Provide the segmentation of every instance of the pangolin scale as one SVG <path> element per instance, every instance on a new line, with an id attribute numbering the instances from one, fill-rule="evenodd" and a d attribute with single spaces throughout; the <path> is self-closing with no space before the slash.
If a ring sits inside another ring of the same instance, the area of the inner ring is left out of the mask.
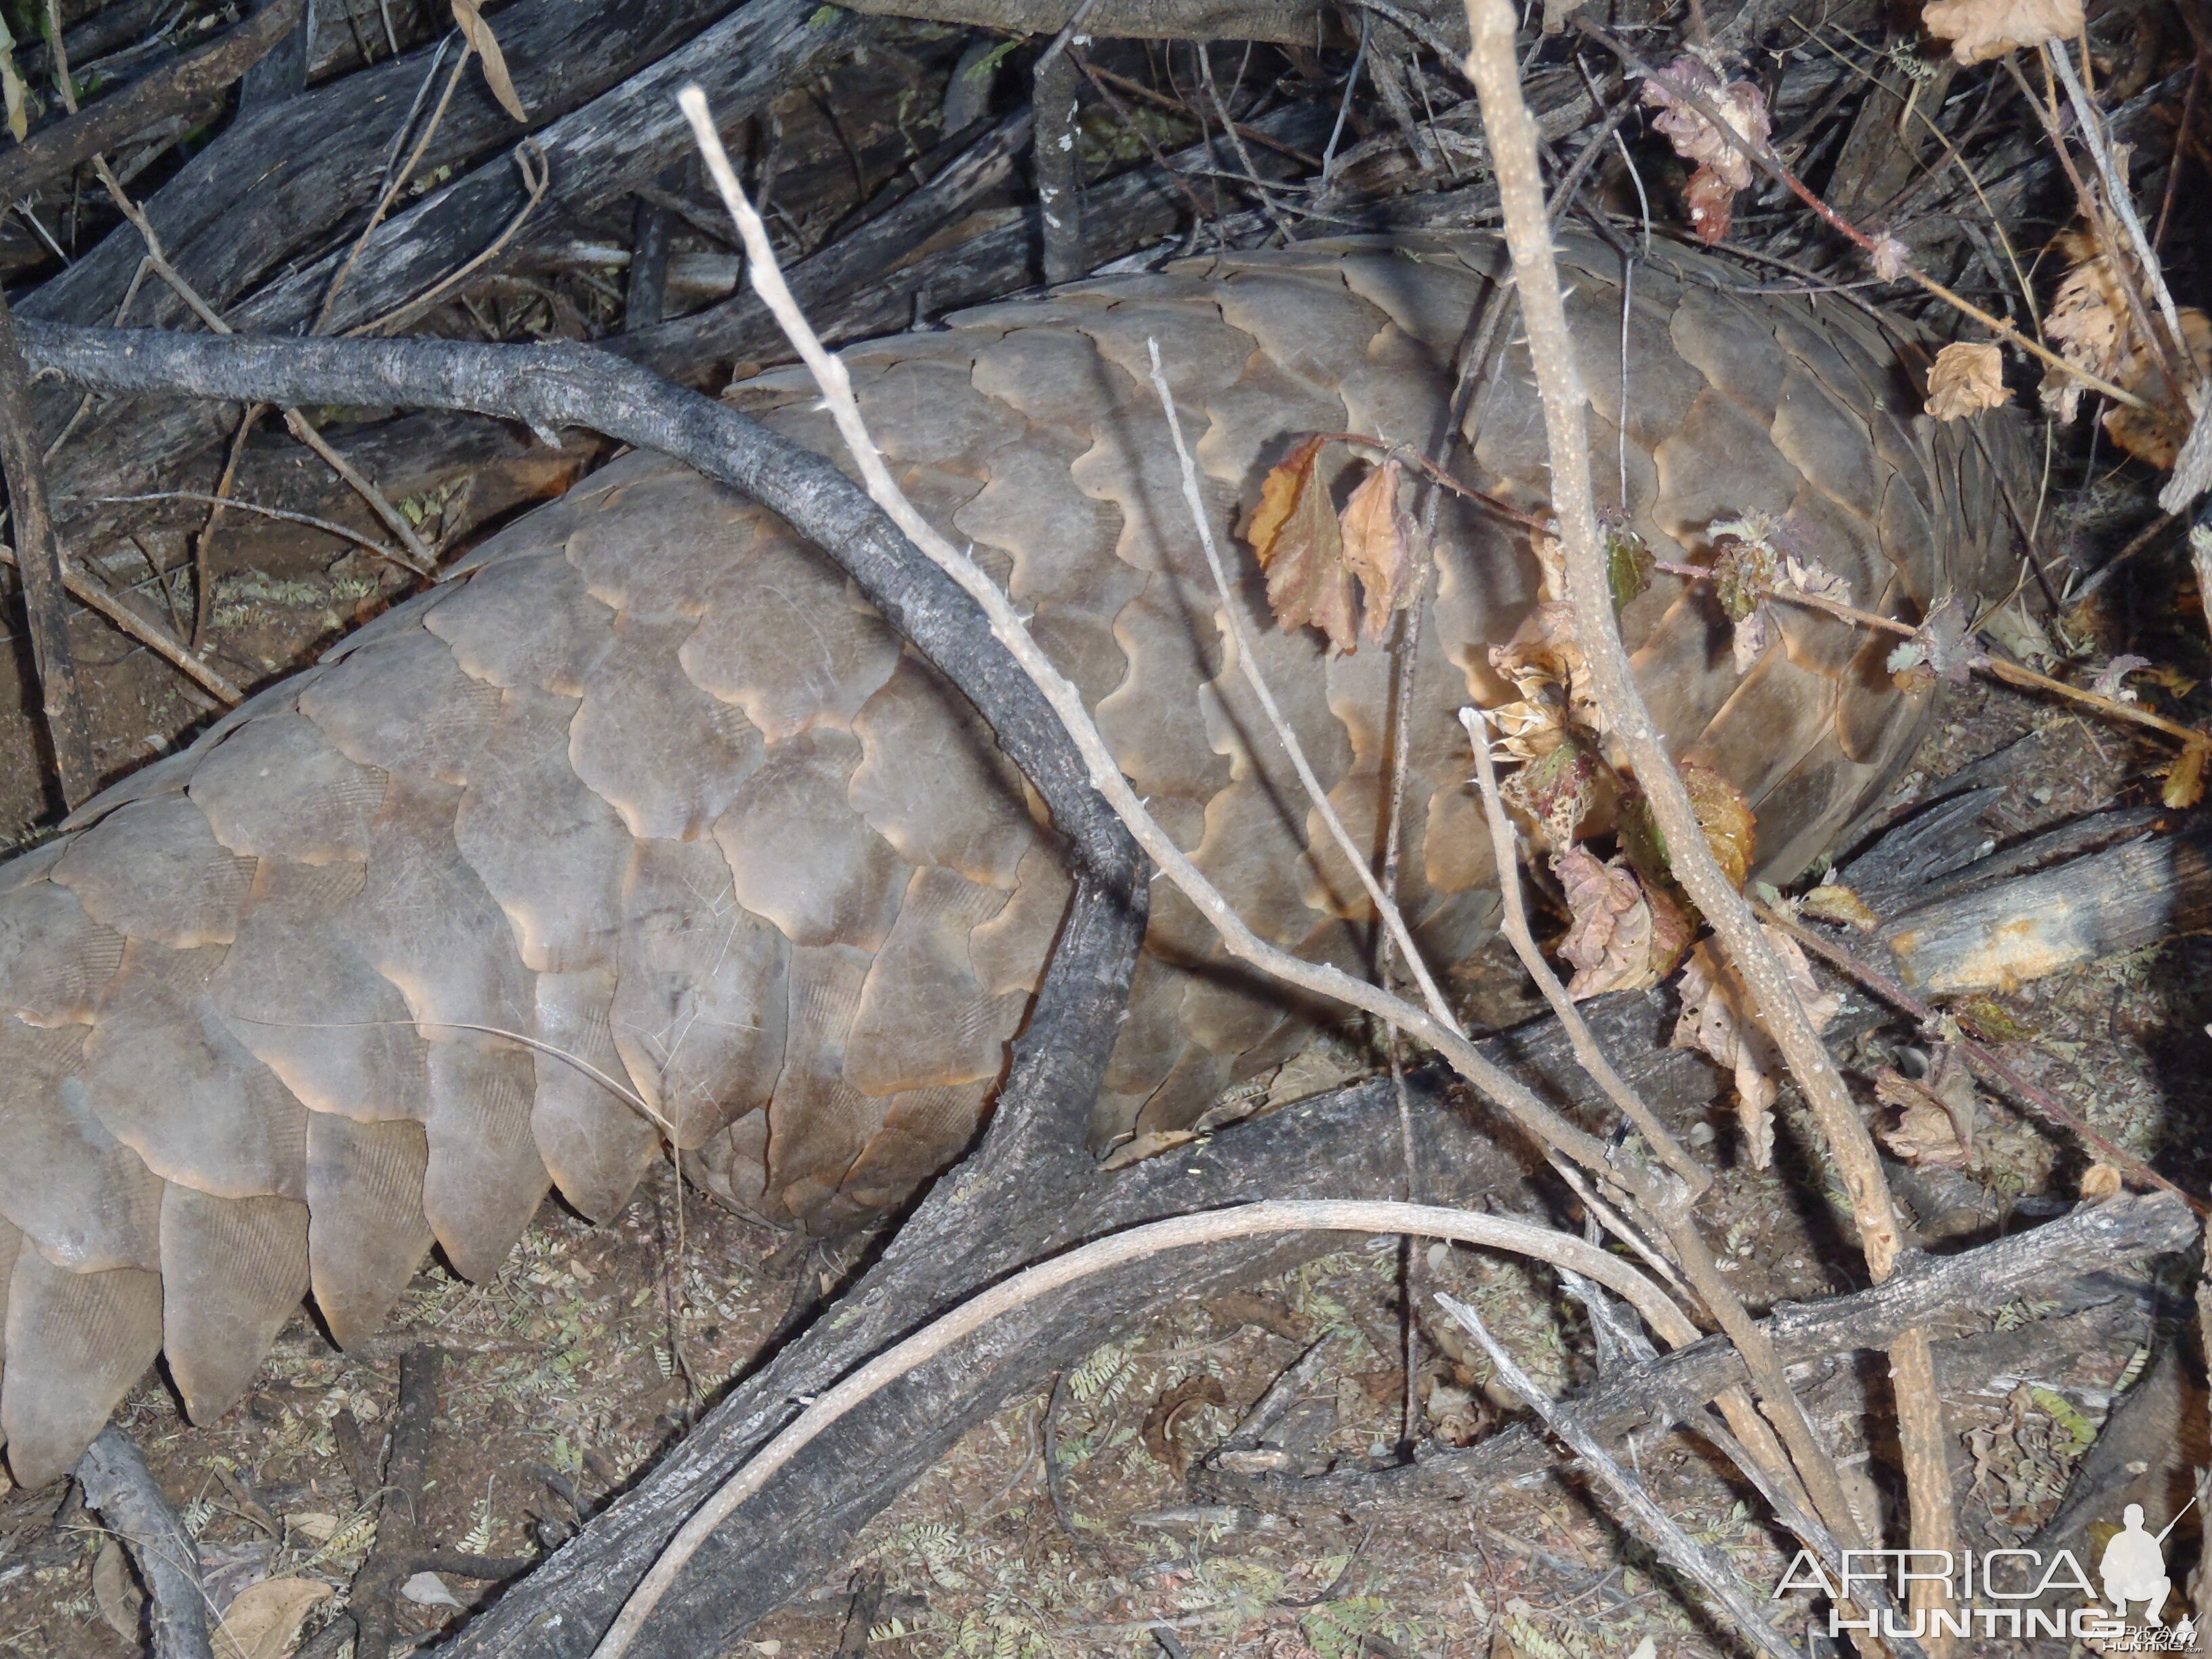
<path id="1" fill-rule="evenodd" d="M 453 574 L 81 810 L 62 836 L 0 866 L 0 1421 L 15 1479 L 33 1486 L 62 1474 L 157 1354 L 195 1419 L 226 1410 L 305 1295 L 341 1344 L 374 1331 L 434 1243 L 463 1275 L 492 1273 L 551 1187 L 592 1218 L 619 1211 L 668 1134 L 718 1197 L 769 1219 L 831 1231 L 883 1213 L 960 1152 L 990 1102 L 1070 891 L 1060 844 L 975 715 L 781 520 L 664 459 L 633 453 L 498 533 Z M 1166 827 L 1263 936 L 1311 957 L 1360 964 L 1372 916 L 1322 837 L 1232 659 L 1145 363 L 1156 340 L 1225 541 L 1297 433 L 1352 430 L 1426 450 L 1439 427 L 1459 340 L 1504 256 L 1490 238 L 1311 245 L 1083 283 L 843 353 L 867 420 L 913 498 L 1004 580 Z M 1991 454 L 2011 434 L 1928 422 L 1893 334 L 1850 307 L 1741 294 L 1734 268 L 1663 247 L 1624 277 L 1611 252 L 1571 244 L 1564 254 L 1601 492 L 1665 559 L 1698 557 L 1714 523 L 1763 513 L 1870 608 L 1915 618 L 1946 592 L 1980 592 L 2012 564 Z M 1763 872 L 1791 874 L 1831 843 L 1911 746 L 1928 708 L 1883 671 L 1887 642 L 1785 606 L 1773 647 L 1741 676 L 1710 594 L 1662 576 L 1621 618 L 1645 691 L 1673 747 L 1717 765 L 1757 808 Z M 1496 878 L 1455 711 L 1512 695 L 1487 660 L 1536 601 L 1535 562 L 1508 520 L 1448 502 L 1420 630 L 1402 887 L 1423 947 L 1448 963 L 1486 937 Z M 1232 970 L 1191 906 L 1162 885 L 1099 1117 L 1103 1133 L 1177 1127 L 1298 1048 L 1318 1016 Z M 1375 842 L 1389 776 L 1389 653 L 1330 656 L 1313 630 L 1282 631 L 1246 591 L 1261 665 L 1354 836 Z M 1527 511 L 1546 502 L 1542 426 L 1524 347 L 1509 346 L 1468 417 L 1462 475 Z M 841 454 L 810 385 L 795 371 L 750 380 L 735 395 L 787 435 Z"/>

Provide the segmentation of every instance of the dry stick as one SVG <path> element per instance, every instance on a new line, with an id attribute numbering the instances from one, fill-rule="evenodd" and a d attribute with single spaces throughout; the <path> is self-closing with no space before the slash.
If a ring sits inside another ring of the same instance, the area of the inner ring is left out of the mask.
<path id="1" fill-rule="evenodd" d="M 197 658 L 183 642 L 154 620 L 138 614 L 106 586 L 65 558 L 60 560 L 61 580 L 69 594 L 160 655 L 228 707 L 243 700 L 244 692 L 219 672 Z M 13 548 L 0 543 L 0 564 L 17 568 L 17 555 Z"/>
<path id="2" fill-rule="evenodd" d="M 718 187 L 747 242 L 749 278 L 811 371 L 872 499 L 925 556 L 955 580 L 984 611 L 994 634 L 1051 708 L 1081 756 L 1090 783 L 1152 859 L 1210 923 L 1231 956 L 1285 983 L 1389 1021 L 1431 1047 L 1528 1133 L 1595 1170 L 1607 1168 L 1606 1146 L 1545 1104 L 1532 1090 L 1488 1060 L 1464 1036 L 1418 1006 L 1329 965 L 1304 961 L 1260 938 L 1158 823 L 1122 774 L 1080 694 L 1045 654 L 1002 590 L 920 514 L 890 477 L 859 414 L 842 363 L 824 349 L 785 285 L 764 227 L 742 191 L 715 136 L 702 95 L 688 87 L 680 96 Z"/>
<path id="3" fill-rule="evenodd" d="M 2167 719 L 2146 708 L 2075 686 L 1979 650 L 1969 653 L 1966 664 L 2016 688 L 2046 692 L 2090 708 L 2108 717 L 2142 726 L 2192 745 L 2212 745 L 2212 733 Z M 1765 598 L 1814 610 L 1841 620 L 1908 640 L 1919 633 L 1912 625 L 1825 596 L 1802 590 L 1760 583 L 1757 590 Z M 1668 562 L 1655 562 L 1652 568 L 1690 580 L 1710 580 L 1713 575 L 1711 569 Z"/>
<path id="4" fill-rule="evenodd" d="M 1996 1086 L 2012 1094 L 2037 1115 L 2075 1134 L 2104 1161 L 2138 1184 L 2172 1192 L 2200 1216 L 2212 1215 L 2212 1204 L 2182 1188 L 2098 1131 L 2052 1092 L 2024 1077 L 1995 1052 L 1962 1031 L 1959 1046 L 1969 1061 Z M 1939 1012 L 1838 944 L 1763 902 L 1757 907 L 1763 920 L 1785 932 L 1875 994 L 1925 1025 L 1936 1024 Z M 1961 1012 L 1961 1021 L 1971 1022 L 1972 1013 Z"/>
<path id="5" fill-rule="evenodd" d="M 1644 1206 L 1668 1242 L 1693 1289 L 1742 1356 L 1747 1370 L 1806 1485 L 1814 1506 L 1848 1547 L 1857 1547 L 1856 1526 L 1833 1462 L 1788 1382 L 1770 1337 L 1724 1281 L 1690 1213 L 1692 1195 L 1710 1185 L 1711 1177 L 1692 1164 L 1699 1177 L 1690 1192 L 1654 1192 Z M 1469 708 L 1462 712 L 1473 744 L 1480 791 L 1499 874 L 1505 931 L 1519 958 L 1559 1021 L 1579 1064 L 1633 1121 L 1664 1131 L 1645 1104 L 1619 1075 L 1536 943 L 1521 894 L 1516 842 L 1499 789 L 1486 726 L 1479 726 L 1480 712 Z M 1740 1433 L 1747 1427 L 1740 1395 L 1722 1403 Z M 1769 1448 L 1755 1427 L 1746 1437 L 1762 1455 Z M 1761 1455 L 1779 1474 L 1787 1466 Z"/>
<path id="6" fill-rule="evenodd" d="M 406 564 L 422 576 L 435 574 L 434 556 L 400 513 L 386 499 L 380 489 L 350 465 L 296 409 L 283 411 L 287 428 L 356 493 L 407 550 Z M 112 173 L 103 158 L 94 157 L 94 165 L 109 194 L 141 236 L 155 273 L 178 295 L 211 332 L 229 337 L 235 332 L 169 261 L 155 227 Z"/>
<path id="7" fill-rule="evenodd" d="M 347 330 L 349 337 L 380 333 L 400 328 L 427 313 L 476 272 L 496 258 L 513 241 L 544 200 L 550 186 L 550 168 L 543 149 L 534 138 L 525 138 L 512 155 L 523 182 L 526 198 L 498 234 L 472 258 L 422 292 L 381 315 Z"/>
<path id="8" fill-rule="evenodd" d="M 274 0 L 204 49 L 171 64 L 0 154 L 0 201 L 13 202 L 70 173 L 76 167 L 179 111 L 189 109 L 235 82 L 293 31 L 303 11 L 303 0 Z"/>
<path id="9" fill-rule="evenodd" d="M 68 638 L 63 562 L 47 501 L 36 435 L 31 427 L 29 377 L 9 308 L 0 296 L 0 471 L 4 471 L 21 554 L 18 566 L 45 724 L 65 804 L 73 809 L 94 793 L 99 776 L 88 719 L 82 700 Z"/>
<path id="10" fill-rule="evenodd" d="M 1410 936 L 1398 906 L 1386 895 L 1311 767 L 1302 744 L 1285 719 L 1258 665 L 1255 647 L 1207 519 L 1194 468 L 1164 375 L 1156 340 L 1148 340 L 1152 382 L 1164 412 L 1170 438 L 1180 464 L 1183 493 L 1221 604 L 1224 626 L 1233 643 L 1242 676 L 1253 691 L 1271 728 L 1290 759 L 1309 800 L 1360 881 L 1391 939 L 1404 954 L 1431 1016 L 1457 1033 L 1463 1030 Z"/>
<path id="11" fill-rule="evenodd" d="M 364 533 L 338 522 L 302 513 L 218 495 L 215 493 L 179 489 L 116 495 L 103 495 L 82 498 L 87 505 L 144 504 L 178 501 L 206 505 L 222 504 L 246 514 L 315 529 L 334 538 L 353 543 L 372 555 L 405 566 L 406 561 L 397 550 Z"/>
<path id="12" fill-rule="evenodd" d="M 1503 1383 L 1518 1395 L 1613 1493 L 1622 1518 L 1662 1559 L 1694 1581 L 1717 1601 L 1750 1643 L 1775 1659 L 1801 1659 L 1795 1648 L 1759 1613 L 1738 1577 L 1673 1521 L 1639 1482 L 1628 1474 L 1567 1408 L 1551 1399 L 1498 1344 L 1474 1309 L 1441 1292 L 1437 1302 L 1482 1346 Z M 1478 33 L 1476 55 L 1482 51 Z"/>
<path id="13" fill-rule="evenodd" d="M 1692 1195 L 1701 1194 L 1711 1186 L 1713 1176 L 1677 1139 L 1615 1069 L 1543 956 L 1530 927 L 1518 880 L 1519 864 L 1514 830 L 1506 814 L 1491 750 L 1486 712 L 1469 707 L 1460 714 L 1471 741 L 1492 847 L 1498 873 L 1505 932 L 1522 964 L 1559 1020 L 1578 1063 L 1629 1120 L 1636 1124 L 1668 1165 L 1689 1187 Z"/>
<path id="14" fill-rule="evenodd" d="M 1532 120 L 1521 92 L 1514 50 L 1515 17 L 1510 0 L 1467 0 L 1473 46 L 1467 66 L 1478 90 L 1546 423 L 1556 515 L 1564 528 L 1565 582 L 1596 699 L 1646 793 L 1677 877 L 1721 939 L 1813 1109 L 1844 1181 L 1872 1277 L 1879 1283 L 1893 1273 L 1901 1242 L 1881 1159 L 1845 1084 L 1793 989 L 1789 974 L 1746 901 L 1722 871 L 1642 696 L 1618 629 L 1590 477 L 1583 391 L 1552 252 Z M 1890 1351 L 1907 1468 L 1915 1547 L 1954 1550 L 1957 1530 L 1928 1336 L 1918 1329 L 1905 1333 Z M 1934 1605 L 1943 1587 L 1917 1583 L 1914 1606 Z"/>
<path id="15" fill-rule="evenodd" d="M 107 1528 L 127 1547 L 149 1592 L 153 1659 L 207 1659 L 211 1653 L 208 1603 L 196 1544 L 149 1470 L 137 1445 L 119 1425 L 111 1424 L 92 1443 L 74 1468 L 87 1504 L 100 1513 Z"/>
<path id="16" fill-rule="evenodd" d="M 1657 85 L 1703 117 L 1733 149 L 1765 171 L 1802 200 L 1826 222 L 1870 257 L 1889 258 L 1896 250 L 1881 251 L 1875 240 L 1839 216 L 1796 176 L 1767 144 L 1754 144 L 1738 132 L 1705 97 L 1645 62 L 1630 46 L 1594 23 L 1577 18 L 1573 26 L 1612 52 L 1638 75 Z M 1905 260 L 1897 266 L 1900 276 L 2012 344 L 2044 362 L 2047 366 L 2117 401 L 2148 412 L 2153 408 L 2144 399 L 2063 358 L 2007 321 L 1982 309 Z"/>
<path id="17" fill-rule="evenodd" d="M 1516 1218 L 1389 1201 L 1270 1200 L 1143 1224 L 1089 1243 L 1029 1267 L 984 1290 L 854 1370 L 823 1394 L 717 1489 L 672 1539 L 593 1651 L 592 1659 L 617 1659 L 628 1650 L 653 1608 L 711 1533 L 823 1431 L 872 1395 L 1009 1312 L 1101 1273 L 1177 1249 L 1298 1231 L 1420 1235 L 1505 1250 L 1568 1267 L 1622 1296 L 1671 1346 L 1696 1340 L 1697 1330 L 1655 1284 L 1612 1254 L 1570 1234 Z"/>

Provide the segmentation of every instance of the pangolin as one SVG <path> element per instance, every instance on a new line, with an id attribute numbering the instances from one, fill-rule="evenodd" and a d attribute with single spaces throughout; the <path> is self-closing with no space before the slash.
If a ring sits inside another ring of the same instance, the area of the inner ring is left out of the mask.
<path id="1" fill-rule="evenodd" d="M 341 1344 L 374 1332 L 434 1244 L 464 1276 L 491 1274 L 552 1187 L 587 1218 L 615 1214 L 670 1137 L 717 1197 L 769 1220 L 832 1232 L 884 1214 L 960 1152 L 989 1104 L 1071 890 L 1061 844 L 978 718 L 856 595 L 836 565 L 765 510 L 662 458 L 634 453 L 493 536 L 451 574 L 78 811 L 58 836 L 0 866 L 0 1425 L 15 1480 L 33 1486 L 63 1474 L 157 1354 L 195 1419 L 231 1406 L 304 1296 Z M 1188 515 L 1146 354 L 1156 341 L 1224 546 L 1299 434 L 1351 431 L 1427 451 L 1438 434 L 1468 322 L 1505 264 L 1494 238 L 1316 243 L 1094 280 L 843 352 L 866 417 L 910 496 L 1004 581 L 1166 828 L 1263 936 L 1310 957 L 1361 964 L 1373 916 L 1308 805 L 1240 673 Z M 1700 558 L 1716 524 L 1764 514 L 1782 544 L 1844 580 L 1856 603 L 1910 620 L 1945 594 L 1982 592 L 2014 564 L 1993 457 L 2012 435 L 1923 417 L 1910 337 L 1845 305 L 1747 293 L 1736 268 L 1662 245 L 1626 274 L 1612 251 L 1569 241 L 1563 252 L 1601 501 L 1670 562 Z M 1674 749 L 1717 767 L 1756 808 L 1761 872 L 1786 878 L 1833 842 L 1911 748 L 1930 707 L 1885 672 L 1890 641 L 1784 606 L 1765 654 L 1741 673 L 1710 591 L 1662 575 L 1621 614 L 1645 693 Z M 1419 632 L 1401 886 L 1423 949 L 1448 963 L 1487 937 L 1497 880 L 1455 710 L 1512 696 L 1489 661 L 1539 597 L 1527 533 L 1455 498 L 1443 505 Z M 1189 1125 L 1227 1088 L 1284 1062 L 1322 1017 L 1233 969 L 1189 903 L 1162 884 L 1098 1115 L 1102 1135 Z M 1377 842 L 1390 773 L 1394 655 L 1274 626 L 1255 577 L 1240 591 L 1263 672 L 1353 836 Z M 1544 431 L 1522 343 L 1486 375 L 1453 464 L 1467 481 L 1528 512 L 1546 504 Z M 787 435 L 842 455 L 809 380 L 778 371 L 732 394 Z"/>

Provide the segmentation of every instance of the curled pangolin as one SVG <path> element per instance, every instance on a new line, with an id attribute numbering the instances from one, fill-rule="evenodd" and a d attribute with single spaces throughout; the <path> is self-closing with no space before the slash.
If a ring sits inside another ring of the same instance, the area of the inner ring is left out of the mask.
<path id="1" fill-rule="evenodd" d="M 434 1243 L 464 1275 L 493 1273 L 550 1188 L 592 1218 L 618 1211 L 662 1145 L 659 1129 L 562 1054 L 627 1085 L 667 1123 L 719 1197 L 774 1220 L 836 1230 L 884 1212 L 959 1152 L 990 1101 L 1070 890 L 1058 845 L 979 721 L 779 519 L 663 459 L 635 453 L 494 537 L 455 573 L 80 811 L 66 834 L 0 867 L 0 1421 L 15 1478 L 33 1486 L 64 1472 L 157 1353 L 195 1419 L 231 1405 L 305 1294 L 342 1344 L 374 1331 Z M 986 308 L 844 355 L 872 428 L 921 508 L 975 546 L 1087 696 L 1127 772 L 1199 865 L 1267 939 L 1356 967 L 1370 921 L 1356 882 L 1328 852 L 1227 649 L 1144 363 L 1157 339 L 1224 532 L 1298 432 L 1353 430 L 1427 448 L 1450 388 L 1452 355 L 1503 252 L 1487 238 L 1224 256 Z M 1664 248 L 1636 269 L 1626 319 L 1615 257 L 1583 246 L 1566 256 L 1601 487 L 1664 558 L 1692 557 L 1714 522 L 1764 512 L 1867 605 L 1906 617 L 2008 568 L 2010 540 L 1985 447 L 2011 434 L 1929 423 L 1881 325 L 1846 307 L 1732 295 L 1733 268 Z M 1793 874 L 1832 842 L 1911 746 L 1928 708 L 1883 672 L 1887 642 L 1785 607 L 1775 647 L 1741 676 L 1710 596 L 1663 577 L 1622 617 L 1648 697 L 1673 745 L 1722 769 L 1757 807 L 1764 872 Z M 1454 711 L 1510 695 L 1487 665 L 1535 595 L 1525 538 L 1458 503 L 1446 505 L 1419 661 L 1402 890 L 1425 949 L 1449 962 L 1485 939 L 1495 878 Z M 1099 1114 L 1104 1130 L 1177 1127 L 1303 1043 L 1316 1016 L 1231 969 L 1189 904 L 1162 888 Z M 1316 634 L 1273 628 L 1260 599 L 1251 615 L 1265 672 L 1353 833 L 1374 839 L 1388 776 L 1389 653 L 1328 657 Z M 1470 480 L 1532 509 L 1546 499 L 1541 418 L 1518 344 L 1490 376 L 1468 421 Z M 738 389 L 773 427 L 837 453 L 811 385 L 793 371 Z"/>

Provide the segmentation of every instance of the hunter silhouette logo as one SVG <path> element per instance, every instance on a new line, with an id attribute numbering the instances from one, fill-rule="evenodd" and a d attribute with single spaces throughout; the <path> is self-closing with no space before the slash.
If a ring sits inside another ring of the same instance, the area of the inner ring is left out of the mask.
<path id="1" fill-rule="evenodd" d="M 2162 1615 L 2173 1588 L 2162 1552 L 2166 1539 L 2196 1502 L 2195 1498 L 2156 1534 L 2148 1530 L 2141 1504 L 2126 1505 L 2122 1523 L 2096 1559 L 2102 1595 L 2072 1549 L 2002 1548 L 1956 1553 L 1908 1549 L 1844 1551 L 1840 1574 L 1832 1578 L 1809 1552 L 1801 1551 L 1776 1587 L 1775 1597 L 1794 1589 L 1818 1590 L 1829 1599 L 1828 1632 L 1832 1638 L 1851 1632 L 1887 1638 L 1952 1636 L 2015 1639 L 2069 1638 L 2104 1652 L 2196 1652 L 2197 1627 L 2186 1613 L 2168 1626 Z M 1912 1583 L 1941 1582 L 1949 1587 L 1949 1605 L 1905 1612 Z M 1869 1592 L 1877 1583 L 1886 1588 L 1892 1605 L 1876 1608 Z M 2130 1607 L 2140 1607 L 2142 1623 L 2130 1622 Z"/>
<path id="2" fill-rule="evenodd" d="M 2126 1620 L 2129 1602 L 2145 1602 L 2144 1621 L 2152 1626 L 2164 1624 L 2160 1613 L 2172 1586 L 2162 1556 L 2162 1540 L 2174 1522 L 2154 1537 L 2144 1529 L 2142 1506 L 2130 1503 L 2124 1511 L 2124 1528 L 2109 1540 L 2100 1562 L 2100 1574 L 2106 1595 L 2118 1619 Z"/>

